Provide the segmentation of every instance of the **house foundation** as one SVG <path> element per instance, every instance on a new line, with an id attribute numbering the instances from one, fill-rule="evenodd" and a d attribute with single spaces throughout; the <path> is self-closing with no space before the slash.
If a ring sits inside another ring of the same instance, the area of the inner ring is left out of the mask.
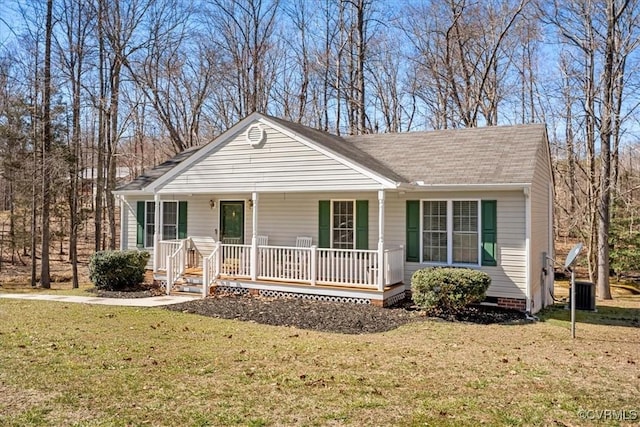
<path id="1" fill-rule="evenodd" d="M 506 298 L 499 297 L 497 299 L 497 303 L 499 307 L 507 308 L 522 311 L 526 311 L 526 299 Z"/>

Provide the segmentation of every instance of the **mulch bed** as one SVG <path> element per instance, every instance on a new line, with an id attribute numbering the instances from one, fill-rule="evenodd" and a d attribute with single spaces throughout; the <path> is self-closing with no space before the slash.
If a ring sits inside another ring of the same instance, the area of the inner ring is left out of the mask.
<path id="1" fill-rule="evenodd" d="M 163 290 L 158 285 L 150 284 L 144 284 L 135 288 L 128 289 L 124 289 L 120 291 L 114 291 L 100 290 L 96 288 L 89 289 L 88 291 L 96 294 L 96 296 L 106 298 L 143 298 L 164 295 Z"/>
<path id="2" fill-rule="evenodd" d="M 196 299 L 183 303 L 166 306 L 166 309 L 225 319 L 233 319 L 277 326 L 290 326 L 302 329 L 349 334 L 377 333 L 391 330 L 411 322 L 429 320 L 435 320 L 483 324 L 506 323 L 528 322 L 523 312 L 490 306 L 479 305 L 467 307 L 464 311 L 455 314 L 441 313 L 432 313 L 428 316 L 417 308 L 409 298 L 393 307 L 383 308 L 370 305 L 318 301 L 299 298 L 270 298 L 258 296 L 227 294 L 223 293 L 204 299 Z M 142 287 L 119 291 L 108 291 L 93 289 L 97 296 L 113 298 L 142 298 L 163 295 L 161 287 L 145 283 Z"/>
<path id="3" fill-rule="evenodd" d="M 409 300 L 390 308 L 383 308 L 369 305 L 313 301 L 299 298 L 270 298 L 254 296 L 243 296 L 222 294 L 211 297 L 168 306 L 166 309 L 219 318 L 234 319 L 278 326 L 291 326 L 302 329 L 351 334 L 375 333 L 389 331 L 410 322 L 433 319 L 417 309 Z M 440 315 L 439 318 L 447 321 L 468 322 L 484 324 L 526 322 L 525 314 L 517 311 L 480 305 L 471 307 L 455 315 Z"/>

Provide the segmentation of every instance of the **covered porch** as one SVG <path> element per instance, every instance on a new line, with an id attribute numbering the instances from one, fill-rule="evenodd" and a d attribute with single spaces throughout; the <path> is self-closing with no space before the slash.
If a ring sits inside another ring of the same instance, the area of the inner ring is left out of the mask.
<path id="1" fill-rule="evenodd" d="M 369 222 L 357 217 L 354 211 L 347 221 L 353 243 L 352 247 L 341 248 L 334 242 L 341 237 L 333 235 L 330 247 L 321 247 L 322 237 L 312 229 L 319 226 L 309 219 L 308 236 L 299 236 L 300 230 L 291 230 L 290 245 L 282 245 L 282 240 L 271 238 L 276 244 L 268 243 L 274 213 L 268 202 L 262 207 L 259 193 L 255 192 L 242 205 L 247 217 L 241 220 L 250 235 L 234 234 L 234 224 L 226 223 L 221 199 L 210 198 L 209 203 L 217 213 L 213 235 L 204 235 L 200 229 L 193 229 L 190 225 L 188 235 L 173 239 L 162 239 L 159 232 L 154 232 L 153 268 L 156 279 L 166 281 L 166 292 L 187 288 L 207 296 L 215 289 L 238 288 L 312 295 L 363 298 L 382 303 L 389 297 L 404 292 L 404 249 L 402 245 L 386 244 L 384 240 L 384 213 L 385 191 L 377 191 L 378 212 L 371 212 L 371 235 L 377 227 L 378 240 L 375 249 L 357 249 L 355 234 L 360 233 L 360 241 L 365 241 L 369 233 Z M 154 230 L 163 230 L 162 198 L 157 195 L 155 199 L 156 219 Z M 369 217 L 367 205 L 364 216 Z M 331 207 L 331 214 L 339 215 Z M 358 225 L 366 230 L 356 230 Z M 343 233 L 336 229 L 332 233 Z"/>
<path id="2" fill-rule="evenodd" d="M 181 240 L 161 241 L 159 245 L 158 277 L 165 277 L 167 294 L 172 292 L 177 283 L 183 283 L 187 277 L 193 278 L 190 283 L 199 285 L 203 296 L 209 295 L 213 286 L 242 287 L 249 289 L 285 289 L 277 286 L 285 284 L 290 292 L 336 295 L 356 294 L 360 291 L 373 291 L 381 294 L 403 281 L 404 251 L 402 247 L 384 250 L 380 259 L 376 250 L 351 250 L 310 247 L 262 246 L 223 243 L 200 237 L 189 237 Z M 212 251 L 200 250 L 203 246 L 212 246 Z M 311 292 L 310 287 L 317 289 Z"/>

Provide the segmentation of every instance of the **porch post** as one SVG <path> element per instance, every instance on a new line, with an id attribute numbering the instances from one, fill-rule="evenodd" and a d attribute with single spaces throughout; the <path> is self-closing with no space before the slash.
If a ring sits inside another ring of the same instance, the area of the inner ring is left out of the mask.
<path id="1" fill-rule="evenodd" d="M 158 269 L 160 252 L 159 248 L 160 234 L 160 195 L 156 192 L 154 195 L 154 243 L 153 247 L 154 251 L 153 264 L 153 270 L 154 274 L 157 273 Z"/>
<path id="2" fill-rule="evenodd" d="M 252 282 L 257 280 L 258 249 L 257 245 L 258 223 L 258 192 L 252 192 L 252 203 L 253 207 L 252 212 L 252 234 L 251 245 L 250 272 Z"/>
<path id="3" fill-rule="evenodd" d="M 384 274 L 386 266 L 385 267 L 384 252 L 384 242 L 385 200 L 385 190 L 378 190 L 378 228 L 379 226 L 378 235 L 379 236 L 378 243 L 378 262 L 377 281 L 378 289 L 381 293 L 384 289 Z"/>

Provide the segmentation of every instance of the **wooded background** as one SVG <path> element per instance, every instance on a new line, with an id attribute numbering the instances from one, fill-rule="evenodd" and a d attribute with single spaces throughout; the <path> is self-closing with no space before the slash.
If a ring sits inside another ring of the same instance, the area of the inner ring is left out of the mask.
<path id="1" fill-rule="evenodd" d="M 554 165 L 556 198 L 556 238 L 585 241 L 587 271 L 601 298 L 610 298 L 609 274 L 626 274 L 640 266 L 638 214 L 639 154 L 639 0 L 427 0 L 423 1 L 339 0 L 35 0 L 27 2 L 4 0 L 0 18 L 0 262 L 30 264 L 32 285 L 36 286 L 39 265 L 40 286 L 50 287 L 49 255 L 53 250 L 68 254 L 77 287 L 78 240 L 91 242 L 95 250 L 117 247 L 117 204 L 111 192 L 119 182 L 129 180 L 181 150 L 206 143 L 255 110 L 338 134 L 393 132 L 539 122 L 547 123 Z"/>

